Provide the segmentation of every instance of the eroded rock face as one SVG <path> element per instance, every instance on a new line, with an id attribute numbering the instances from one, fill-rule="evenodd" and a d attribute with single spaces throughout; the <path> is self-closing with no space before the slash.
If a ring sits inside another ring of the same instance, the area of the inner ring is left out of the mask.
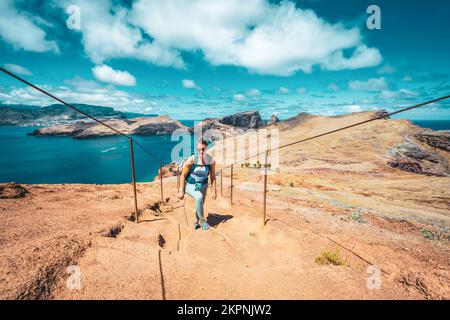
<path id="1" fill-rule="evenodd" d="M 162 122 L 164 123 L 148 124 L 144 124 L 138 127 L 133 130 L 133 134 L 140 135 L 157 135 L 170 134 L 174 131 L 181 128 L 177 123 L 173 122 Z"/>
<path id="2" fill-rule="evenodd" d="M 437 152 L 425 148 L 411 141 L 407 141 L 407 142 L 396 145 L 389 150 L 388 154 L 391 159 L 387 162 L 389 166 L 405 171 L 421 174 L 440 176 L 450 176 L 450 167 L 447 159 L 443 157 Z"/>
<path id="3" fill-rule="evenodd" d="M 404 156 L 417 161 L 426 161 L 424 160 L 434 163 L 439 163 L 439 158 L 437 154 L 432 153 L 413 143 L 408 142 L 403 144 L 399 145 L 396 146 L 397 151 Z"/>
<path id="4" fill-rule="evenodd" d="M 200 133 L 200 129 L 205 138 L 209 140 L 211 135 L 212 140 L 219 137 L 216 136 L 228 137 L 243 133 L 249 129 L 258 129 L 264 125 L 260 115 L 258 111 L 247 111 L 228 116 L 221 118 L 207 118 L 188 130 L 192 133 Z"/>
<path id="5" fill-rule="evenodd" d="M 415 135 L 421 141 L 429 145 L 430 146 L 441 149 L 446 151 L 450 151 L 450 131 L 448 130 L 444 130 L 438 131 L 426 130 L 428 131 L 421 132 Z"/>
<path id="6" fill-rule="evenodd" d="M 9 182 L 11 183 L 6 183 L 0 184 L 0 199 L 13 199 L 22 198 L 26 196 L 29 192 L 22 186 L 14 182 Z"/>
<path id="7" fill-rule="evenodd" d="M 172 134 L 172 132 L 178 129 L 188 132 L 188 127 L 185 126 L 178 121 L 166 116 L 159 116 L 157 117 L 144 117 L 129 119 L 122 119 L 104 120 L 105 123 L 123 133 L 129 135 L 157 135 Z M 119 134 L 102 125 L 95 122 L 78 122 L 74 124 L 64 125 L 58 125 L 39 129 L 34 131 L 29 135 L 42 136 L 70 136 L 76 138 L 83 138 L 102 137 L 115 135 Z"/>
<path id="8" fill-rule="evenodd" d="M 218 119 L 219 122 L 226 125 L 231 125 L 235 127 L 239 127 L 243 128 L 254 129 L 259 128 L 263 123 L 260 115 L 258 111 L 247 111 L 228 116 Z"/>
<path id="9" fill-rule="evenodd" d="M 269 125 L 270 125 L 280 122 L 279 118 L 278 118 L 274 113 L 271 117 L 270 121 L 266 124 Z"/>
<path id="10" fill-rule="evenodd" d="M 209 130 L 217 130 L 221 132 L 223 131 L 224 132 L 232 127 L 233 126 L 225 125 L 219 122 L 219 119 L 213 118 L 207 118 L 188 130 L 192 133 L 196 132 L 195 133 L 202 131 L 202 134 Z"/>
<path id="11" fill-rule="evenodd" d="M 375 112 L 374 117 L 377 118 L 379 117 L 385 119 L 389 119 L 388 113 L 389 114 L 386 110 L 380 110 Z"/>

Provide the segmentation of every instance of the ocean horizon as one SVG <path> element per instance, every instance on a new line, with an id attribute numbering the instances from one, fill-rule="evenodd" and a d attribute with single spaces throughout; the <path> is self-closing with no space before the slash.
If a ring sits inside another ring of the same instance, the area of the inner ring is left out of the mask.
<path id="1" fill-rule="evenodd" d="M 0 182 L 13 182 L 28 184 L 48 184 L 71 183 L 102 184 L 111 184 L 130 183 L 131 175 L 128 141 L 123 137 L 118 136 L 86 139 L 74 139 L 70 137 L 41 137 L 31 136 L 27 134 L 40 127 L 0 126 Z M 171 163 L 171 150 L 179 141 L 171 141 L 171 135 L 162 135 L 158 136 L 136 136 L 136 140 L 152 152 L 165 163 Z M 135 148 L 135 158 L 136 178 L 138 182 L 147 182 L 153 180 L 158 172 L 159 164 L 139 148 Z M 415 124 L 425 128 L 436 130 L 450 130 L 450 120 L 410 120 Z M 182 123 L 191 127 L 198 120 L 181 120 Z"/>

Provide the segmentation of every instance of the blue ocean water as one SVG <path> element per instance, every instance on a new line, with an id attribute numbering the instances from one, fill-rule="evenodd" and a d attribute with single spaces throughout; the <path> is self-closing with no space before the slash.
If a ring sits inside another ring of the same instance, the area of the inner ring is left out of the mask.
<path id="1" fill-rule="evenodd" d="M 411 120 L 413 123 L 424 128 L 427 128 L 435 130 L 450 130 L 450 120 Z"/>
<path id="2" fill-rule="evenodd" d="M 42 137 L 28 136 L 27 133 L 32 132 L 36 127 L 0 127 L 0 182 L 8 182 L 12 181 L 31 184 L 40 183 L 91 183 L 104 184 L 127 183 L 131 181 L 130 157 L 127 139 L 119 136 L 103 138 L 83 139 L 73 139 L 69 137 Z M 171 150 L 176 143 L 168 136 L 140 136 L 136 138 L 139 142 L 167 164 L 171 161 Z M 159 164 L 141 150 L 135 146 L 135 157 L 136 177 L 138 181 L 150 181 L 157 175 Z M 438 130 L 450 129 L 450 120 L 428 121 L 412 121 L 420 126 Z M 191 126 L 195 121 L 181 121 L 186 125 Z"/>
<path id="3" fill-rule="evenodd" d="M 87 139 L 74 139 L 70 137 L 39 137 L 26 135 L 39 127 L 22 127 L 0 126 L 0 182 L 8 182 L 13 181 L 19 183 L 35 184 L 40 183 L 89 183 L 106 184 L 127 183 L 131 181 L 129 143 L 127 139 L 119 136 Z M 165 163 L 171 162 L 171 150 L 178 141 L 171 141 L 171 135 L 161 136 L 140 136 L 134 137 L 137 141 Z M 158 172 L 159 164 L 139 148 L 134 146 L 136 179 L 140 182 L 153 180 Z M 181 121 L 186 125 L 191 126 L 194 121 Z"/>

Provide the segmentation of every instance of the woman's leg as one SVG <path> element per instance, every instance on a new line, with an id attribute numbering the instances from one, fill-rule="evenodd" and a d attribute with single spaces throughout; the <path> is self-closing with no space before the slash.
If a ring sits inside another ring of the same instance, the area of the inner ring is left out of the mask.
<path id="1" fill-rule="evenodd" d="M 196 191 L 195 189 L 195 185 L 193 184 L 187 183 L 185 188 L 185 192 L 191 196 L 194 199 L 195 203 L 196 212 L 197 218 L 197 222 L 200 218 L 200 220 L 205 222 L 203 205 L 205 201 L 207 192 L 207 186 L 206 186 L 201 189 Z"/>

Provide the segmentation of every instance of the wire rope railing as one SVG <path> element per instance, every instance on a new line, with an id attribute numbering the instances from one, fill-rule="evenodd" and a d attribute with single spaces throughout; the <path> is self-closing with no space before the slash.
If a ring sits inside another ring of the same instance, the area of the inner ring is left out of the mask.
<path id="1" fill-rule="evenodd" d="M 137 146 L 153 159 L 159 163 L 160 194 L 161 198 L 161 202 L 164 202 L 163 181 L 163 161 L 156 156 L 150 151 L 132 137 L 132 135 L 126 134 L 97 118 L 67 102 L 59 98 L 53 94 L 39 87 L 19 76 L 1 67 L 0 66 L 0 71 L 13 78 L 42 93 L 43 94 L 57 101 L 65 106 L 105 127 L 119 135 L 128 139 L 129 143 L 131 171 L 135 214 L 135 221 L 139 222 L 139 213 L 137 197 L 134 151 L 133 143 Z"/>

